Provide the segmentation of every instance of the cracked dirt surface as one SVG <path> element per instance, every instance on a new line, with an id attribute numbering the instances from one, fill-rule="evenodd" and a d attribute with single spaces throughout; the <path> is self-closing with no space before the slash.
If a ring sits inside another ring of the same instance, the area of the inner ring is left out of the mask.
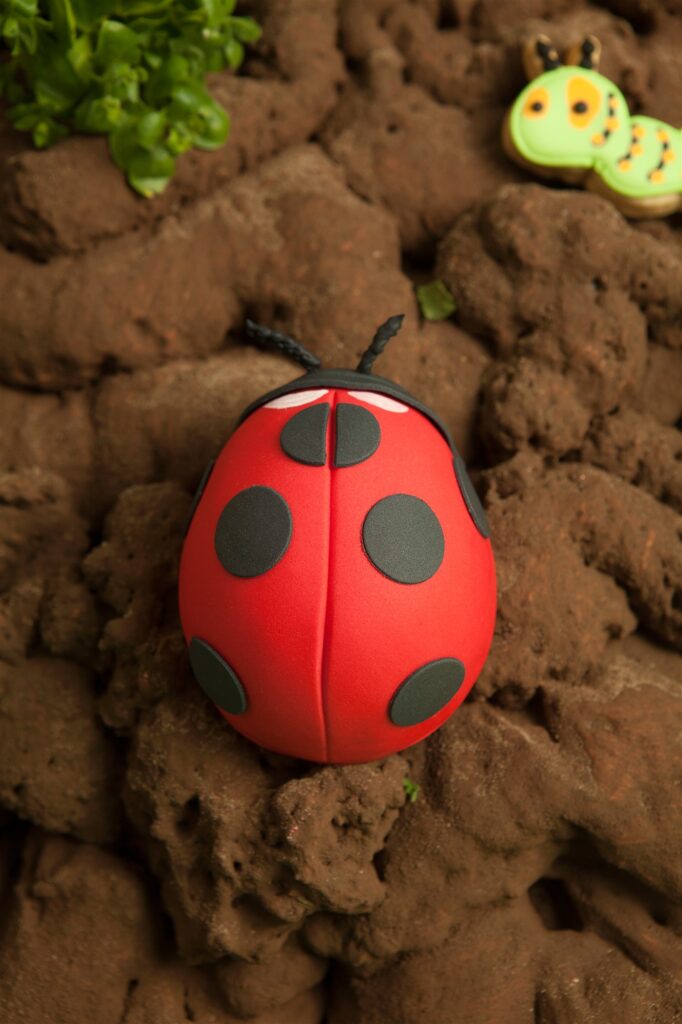
<path id="1" fill-rule="evenodd" d="M 682 218 L 630 223 L 602 198 L 532 180 L 504 158 L 497 133 L 505 109 L 523 83 L 518 45 L 529 32 L 545 31 L 561 46 L 591 31 L 603 42 L 603 70 L 620 85 L 633 109 L 681 124 L 682 9 L 675 0 L 614 0 L 592 7 L 550 0 L 504 5 L 485 0 L 267 0 L 240 5 L 266 29 L 239 77 L 219 76 L 211 84 L 233 117 L 232 135 L 223 151 L 183 157 L 177 179 L 160 200 L 146 203 L 127 190 L 99 140 L 78 138 L 39 154 L 5 129 L 0 141 L 0 968 L 2 1024 L 234 1024 L 521 1024 L 679 1024 L 682 1020 L 682 286 Z M 382 358 L 381 369 L 439 412 L 469 464 L 489 515 L 498 570 L 499 610 L 491 656 L 465 705 L 430 739 L 382 761 L 349 767 L 317 766 L 264 751 L 230 730 L 192 680 L 176 611 L 177 562 L 193 488 L 250 401 L 298 374 L 286 359 L 245 345 L 246 316 L 295 335 L 330 365 L 354 365 L 379 321 L 404 311 L 404 330 Z M 458 303 L 452 320 L 420 321 L 413 285 L 443 279 Z M 415 802 L 405 796 L 405 775 L 421 786 Z"/>

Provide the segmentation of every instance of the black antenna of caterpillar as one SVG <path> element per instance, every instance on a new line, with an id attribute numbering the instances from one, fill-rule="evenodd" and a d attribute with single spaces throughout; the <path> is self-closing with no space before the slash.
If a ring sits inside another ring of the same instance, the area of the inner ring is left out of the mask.
<path id="1" fill-rule="evenodd" d="M 588 69 L 593 69 L 593 55 L 595 48 L 593 41 L 588 36 L 581 42 L 581 58 L 578 66 Z"/>
<path id="2" fill-rule="evenodd" d="M 555 48 L 548 42 L 539 39 L 536 43 L 536 51 L 538 56 L 542 62 L 544 71 L 554 70 L 563 65 Z"/>
<path id="3" fill-rule="evenodd" d="M 258 324 L 246 318 L 245 327 L 247 335 L 257 343 L 279 349 L 299 363 L 308 372 L 319 369 L 321 365 L 320 359 L 295 340 L 279 331 Z"/>
<path id="4" fill-rule="evenodd" d="M 382 352 L 390 339 L 396 335 L 400 329 L 404 320 L 404 314 L 398 314 L 389 318 L 379 326 L 370 345 L 363 355 L 357 367 L 357 372 L 368 374 L 372 372 L 373 365 L 376 359 Z"/>

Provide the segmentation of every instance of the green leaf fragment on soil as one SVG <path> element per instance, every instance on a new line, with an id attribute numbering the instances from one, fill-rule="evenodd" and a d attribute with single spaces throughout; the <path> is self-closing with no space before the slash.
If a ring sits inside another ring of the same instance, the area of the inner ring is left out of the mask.
<path id="1" fill-rule="evenodd" d="M 408 800 L 411 802 L 415 802 L 418 797 L 421 786 L 412 780 L 407 775 L 403 779 L 403 787 Z"/>
<path id="2" fill-rule="evenodd" d="M 437 321 L 447 319 L 456 309 L 456 303 L 451 293 L 443 281 L 439 280 L 417 287 L 416 291 L 418 303 L 423 317 L 430 321 Z"/>

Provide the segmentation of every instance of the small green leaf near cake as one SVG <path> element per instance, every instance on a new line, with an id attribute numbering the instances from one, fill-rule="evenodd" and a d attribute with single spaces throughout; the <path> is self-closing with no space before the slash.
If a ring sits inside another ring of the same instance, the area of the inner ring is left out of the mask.
<path id="1" fill-rule="evenodd" d="M 405 776 L 403 780 L 403 786 L 407 799 L 411 802 L 415 802 L 418 797 L 421 786 L 409 778 L 409 776 Z"/>
<path id="2" fill-rule="evenodd" d="M 422 315 L 426 320 L 435 321 L 447 319 L 456 310 L 456 303 L 451 293 L 442 280 L 436 280 L 427 284 L 418 286 L 416 290 L 417 299 Z"/>

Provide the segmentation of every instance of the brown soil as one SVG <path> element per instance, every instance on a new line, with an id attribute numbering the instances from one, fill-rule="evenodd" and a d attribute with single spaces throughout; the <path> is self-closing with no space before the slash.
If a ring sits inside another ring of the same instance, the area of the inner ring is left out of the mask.
<path id="1" fill-rule="evenodd" d="M 266 28 L 240 77 L 218 76 L 212 84 L 234 119 L 226 149 L 183 157 L 177 179 L 161 199 L 146 203 L 127 189 L 100 140 L 78 138 L 39 154 L 8 132 L 0 141 L 0 847 L 0 1003 L 2 1024 L 234 1024 L 662 1024 L 682 1022 L 682 436 L 682 217 L 633 224 L 597 195 L 534 181 L 505 158 L 498 134 L 504 110 L 522 84 L 520 40 L 545 30 L 560 46 L 590 31 L 603 41 L 603 66 L 637 110 L 682 124 L 682 7 L 674 0 L 610 0 L 597 8 L 559 0 L 341 0 L 266 0 L 249 6 Z M 298 373 L 291 363 L 243 344 L 245 315 L 294 334 L 332 365 L 353 365 L 380 320 L 405 311 L 405 326 L 380 366 L 442 415 L 474 471 L 493 529 L 500 609 L 491 656 L 469 701 L 429 740 L 383 761 L 352 767 L 315 766 L 269 753 L 241 738 L 216 714 L 190 676 L 176 605 L 177 561 L 192 490 L 248 402 Z M 420 323 L 413 284 L 441 277 L 457 299 L 456 317 L 441 324 Z M 415 803 L 405 797 L 406 774 L 422 787 Z"/>

